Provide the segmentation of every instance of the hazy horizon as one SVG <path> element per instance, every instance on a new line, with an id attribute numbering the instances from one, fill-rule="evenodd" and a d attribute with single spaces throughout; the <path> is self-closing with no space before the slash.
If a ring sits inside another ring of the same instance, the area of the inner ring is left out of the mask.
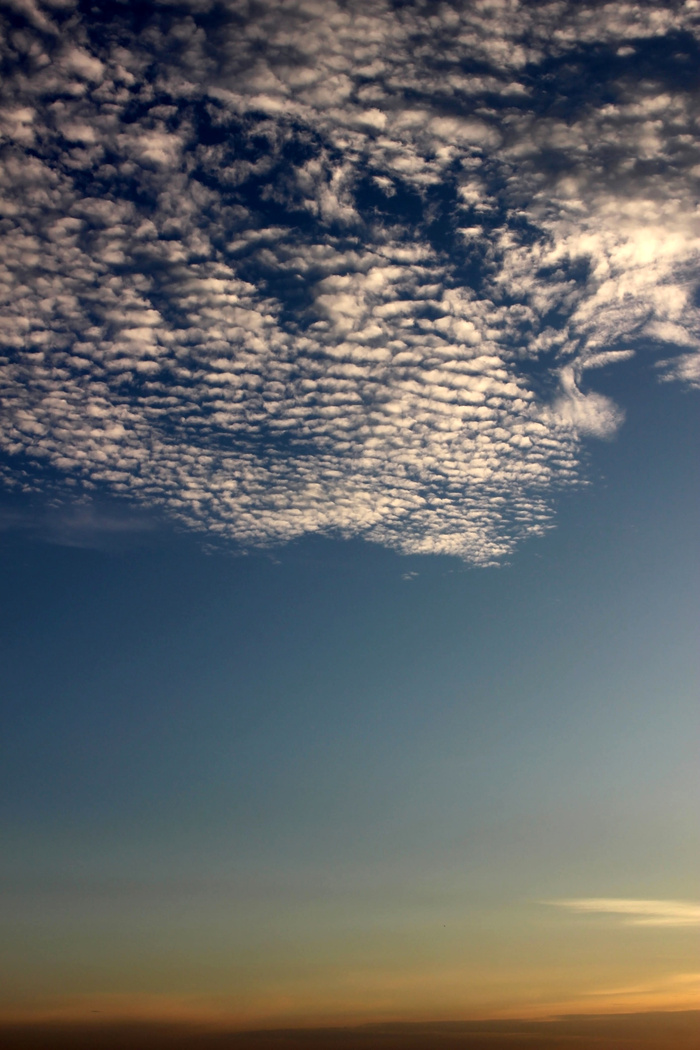
<path id="1" fill-rule="evenodd" d="M 0 1027 L 6 1050 L 21 1050 L 93 1047 L 128 1047 L 132 1050 L 184 1050 L 191 1046 L 214 1050 L 225 1047 L 235 1050 L 312 1050 L 319 1047 L 337 1047 L 341 1050 L 422 1050 L 443 1046 L 467 1050 L 507 1050 L 524 1046 L 547 1050 L 563 1050 L 572 1044 L 604 1050 L 618 1050 L 621 1039 L 638 1050 L 688 1050 L 697 1046 L 700 1011 L 562 1018 L 545 1021 L 491 1022 L 375 1025 L 338 1028 L 262 1030 L 248 1032 L 220 1031 L 203 1026 L 143 1024 L 103 1025 L 87 1022 L 80 1025 L 22 1025 Z"/>

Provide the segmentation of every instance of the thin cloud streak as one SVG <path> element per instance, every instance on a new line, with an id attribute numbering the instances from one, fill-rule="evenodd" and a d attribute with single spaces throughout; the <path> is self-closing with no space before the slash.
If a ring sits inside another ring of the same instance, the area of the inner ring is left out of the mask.
<path id="1" fill-rule="evenodd" d="M 550 901 L 554 906 L 585 914 L 605 914 L 623 918 L 624 924 L 639 926 L 700 926 L 700 904 L 686 901 L 606 898 L 583 898 L 577 899 Z"/>

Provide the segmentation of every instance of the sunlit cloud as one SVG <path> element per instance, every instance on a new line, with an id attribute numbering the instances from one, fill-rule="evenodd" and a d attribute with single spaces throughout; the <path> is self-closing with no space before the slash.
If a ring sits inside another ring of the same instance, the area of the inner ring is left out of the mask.
<path id="1" fill-rule="evenodd" d="M 13 5 L 22 30 L 4 37 L 0 201 L 2 220 L 0 387 L 7 407 L 0 428 L 1 474 L 9 486 L 42 490 L 67 478 L 85 493 L 108 491 L 153 508 L 213 539 L 248 546 L 279 544 L 308 533 L 364 537 L 407 553 L 448 553 L 481 565 L 501 561 L 521 540 L 550 528 L 558 490 L 582 481 L 582 441 L 614 436 L 625 410 L 596 390 L 592 369 L 628 359 L 632 341 L 657 356 L 660 378 L 697 387 L 700 317 L 695 296 L 700 245 L 696 197 L 698 102 L 685 71 L 700 32 L 697 6 L 686 2 L 664 11 L 643 4 L 477 3 L 430 8 L 386 3 L 223 3 L 157 4 L 142 24 L 125 8 L 87 17 L 68 1 Z M 584 99 L 566 71 L 593 46 L 609 57 Z M 653 44 L 658 69 L 642 78 L 636 72 Z"/>
<path id="2" fill-rule="evenodd" d="M 686 901 L 607 898 L 584 898 L 577 899 L 550 901 L 554 906 L 585 914 L 605 914 L 621 918 L 627 925 L 646 926 L 695 926 L 700 924 L 700 904 Z"/>

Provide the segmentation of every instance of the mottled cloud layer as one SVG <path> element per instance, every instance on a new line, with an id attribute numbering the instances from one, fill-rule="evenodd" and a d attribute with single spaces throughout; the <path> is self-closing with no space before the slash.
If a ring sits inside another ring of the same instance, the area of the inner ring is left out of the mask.
<path id="1" fill-rule="evenodd" d="M 360 536 L 408 552 L 446 552 L 483 565 L 503 559 L 520 539 L 546 529 L 556 488 L 579 481 L 581 440 L 615 433 L 622 410 L 595 390 L 595 370 L 641 352 L 653 354 L 660 378 L 700 387 L 698 78 L 700 3 L 530 3 L 478 0 L 467 4 L 242 0 L 83 5 L 70 0 L 13 0 L 3 8 L 0 197 L 0 382 L 5 404 L 0 430 L 4 482 L 31 490 L 64 481 L 80 492 L 107 490 L 164 510 L 186 526 L 247 546 L 281 543 L 308 532 Z"/>

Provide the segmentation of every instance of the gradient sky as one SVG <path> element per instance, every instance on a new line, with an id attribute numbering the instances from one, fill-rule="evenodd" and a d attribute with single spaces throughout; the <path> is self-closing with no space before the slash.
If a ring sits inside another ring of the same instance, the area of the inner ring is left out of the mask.
<path id="1" fill-rule="evenodd" d="M 2 5 L 0 352 L 1 789 L 0 1019 L 201 1019 L 240 1027 L 546 1016 L 689 1008 L 698 1004 L 698 516 L 700 3 L 606 2 L 339 3 L 189 0 L 140 4 L 13 0 Z"/>

